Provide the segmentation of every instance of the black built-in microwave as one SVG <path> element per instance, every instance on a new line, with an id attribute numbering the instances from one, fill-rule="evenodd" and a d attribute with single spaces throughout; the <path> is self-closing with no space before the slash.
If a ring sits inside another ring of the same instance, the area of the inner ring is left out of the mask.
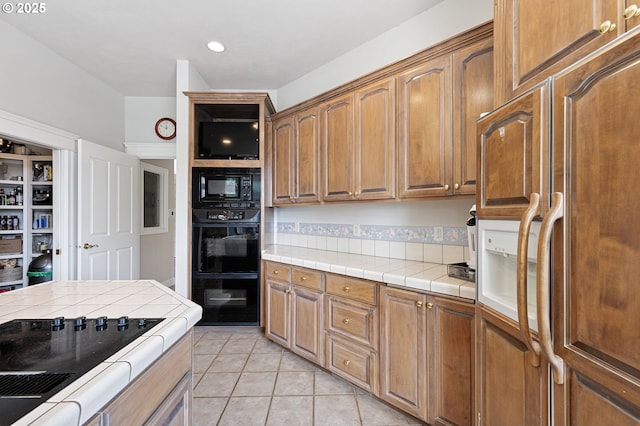
<path id="1" fill-rule="evenodd" d="M 260 195 L 261 189 L 259 168 L 192 168 L 193 207 L 204 208 L 213 206 L 246 208 L 260 205 Z"/>

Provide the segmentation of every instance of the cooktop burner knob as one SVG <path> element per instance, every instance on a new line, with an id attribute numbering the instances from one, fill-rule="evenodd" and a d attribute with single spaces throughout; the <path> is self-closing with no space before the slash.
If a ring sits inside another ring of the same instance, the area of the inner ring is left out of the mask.
<path id="1" fill-rule="evenodd" d="M 52 326 L 57 327 L 64 325 L 64 317 L 57 317 L 52 320 Z"/>
<path id="2" fill-rule="evenodd" d="M 74 325 L 77 326 L 86 326 L 86 317 L 84 316 L 80 316 L 82 317 L 75 318 L 74 321 Z"/>
<path id="3" fill-rule="evenodd" d="M 106 316 L 102 316 L 97 318 L 96 319 L 95 321 L 96 325 L 96 330 L 99 331 L 104 330 L 107 326 L 108 322 L 108 318 Z"/>
<path id="4" fill-rule="evenodd" d="M 147 320 L 143 318 L 138 320 L 138 328 L 145 328 L 147 324 Z"/>
<path id="5" fill-rule="evenodd" d="M 117 323 L 119 326 L 123 325 L 127 325 L 129 324 L 129 320 L 128 316 L 123 316 L 118 318 Z"/>

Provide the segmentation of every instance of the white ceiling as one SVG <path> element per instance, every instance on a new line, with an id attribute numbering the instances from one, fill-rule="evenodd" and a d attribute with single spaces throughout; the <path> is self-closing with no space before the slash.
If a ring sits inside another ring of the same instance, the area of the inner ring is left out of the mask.
<path id="1" fill-rule="evenodd" d="M 45 3 L 46 12 L 38 15 L 2 13 L 0 18 L 46 46 L 126 96 L 175 96 L 176 60 L 188 60 L 200 73 L 210 87 L 219 90 L 240 90 L 244 89 L 275 90 L 380 34 L 425 11 L 442 0 L 211 0 L 66 0 Z M 205 45 L 212 39 L 225 43 L 227 50 L 221 54 L 213 54 Z"/>

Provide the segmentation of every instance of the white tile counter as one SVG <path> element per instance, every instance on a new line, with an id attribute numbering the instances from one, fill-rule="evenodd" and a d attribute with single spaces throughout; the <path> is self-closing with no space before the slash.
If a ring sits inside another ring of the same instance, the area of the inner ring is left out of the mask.
<path id="1" fill-rule="evenodd" d="M 166 318 L 162 322 L 85 374 L 18 421 L 15 425 L 73 425 L 83 424 L 129 384 L 193 327 L 203 314 L 201 307 L 154 280 L 133 281 L 56 281 L 36 285 L 0 294 L 0 324 L 15 319 L 47 319 L 62 316 L 70 318 L 81 316 L 92 318 L 103 316 L 113 317 L 128 316 L 132 318 Z"/>
<path id="2" fill-rule="evenodd" d="M 360 278 L 381 282 L 396 286 L 423 291 L 426 291 L 475 300 L 476 288 L 475 283 L 447 276 L 447 265 L 381 257 L 354 254 L 282 245 L 273 245 L 267 247 L 262 253 L 262 259 L 294 265 Z"/>

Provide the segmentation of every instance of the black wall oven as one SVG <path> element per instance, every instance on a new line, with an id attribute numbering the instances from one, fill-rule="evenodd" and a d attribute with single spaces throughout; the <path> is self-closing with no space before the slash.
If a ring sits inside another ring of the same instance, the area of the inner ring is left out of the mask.
<path id="1" fill-rule="evenodd" d="M 192 211 L 192 300 L 203 307 L 203 316 L 200 325 L 259 325 L 260 287 L 260 208 L 259 187 L 252 187 L 250 200 L 229 200 L 219 199 L 208 201 L 194 196 L 194 207 Z M 250 173 L 229 170 L 230 179 L 226 181 L 224 168 L 209 171 L 198 170 L 198 178 L 193 180 L 200 186 L 201 177 L 206 175 L 209 181 L 234 182 L 241 173 L 240 182 L 250 180 L 252 185 L 260 182 L 259 177 L 246 178 Z M 215 185 L 208 181 L 206 185 Z"/>

